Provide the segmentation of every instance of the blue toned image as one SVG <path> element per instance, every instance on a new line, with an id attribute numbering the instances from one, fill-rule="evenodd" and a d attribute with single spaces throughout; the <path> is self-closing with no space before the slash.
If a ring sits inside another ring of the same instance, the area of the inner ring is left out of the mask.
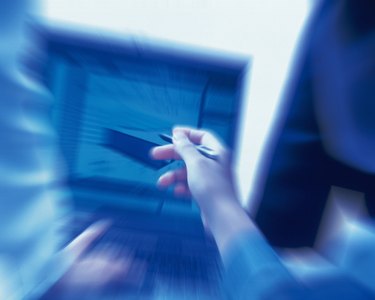
<path id="1" fill-rule="evenodd" d="M 293 6 L 276 1 L 271 5 L 227 3 L 200 3 L 186 11 L 182 2 L 150 5 L 118 10 L 120 36 L 110 32 L 120 1 L 59 3 L 58 8 L 69 21 L 41 18 L 28 7 L 29 1 L 14 0 L 15 4 L 0 4 L 0 34 L 0 133 L 3 137 L 0 152 L 2 179 L 0 183 L 0 300 L 98 300 L 119 299 L 164 300 L 315 299 L 375 299 L 375 175 L 375 130 L 373 97 L 375 89 L 375 2 L 370 0 L 322 1 L 295 1 Z M 293 44 L 283 31 L 298 26 L 291 18 L 297 2 L 304 3 L 304 18 L 310 15 L 298 47 L 284 51 Z M 282 94 L 276 80 L 287 67 L 285 57 L 296 52 L 292 72 Z M 216 52 L 219 48 L 255 54 L 257 67 L 253 80 L 248 57 Z M 92 30 L 78 26 L 93 10 L 99 13 Z M 258 109 L 260 104 L 276 96 L 281 98 L 278 104 Z M 145 15 L 147 20 L 141 36 L 126 35 L 137 30 Z M 244 83 L 244 98 L 249 100 L 245 110 L 241 103 Z M 188 43 L 209 46 L 206 50 L 194 48 Z M 103 21 L 108 19 L 112 25 L 101 31 Z M 151 40 L 149 36 L 170 39 L 162 41 Z M 77 10 L 82 18 L 71 18 Z M 187 42 L 178 46 L 171 40 Z M 257 17 L 259 22 L 247 23 Z M 236 133 L 244 138 L 240 143 Z"/>

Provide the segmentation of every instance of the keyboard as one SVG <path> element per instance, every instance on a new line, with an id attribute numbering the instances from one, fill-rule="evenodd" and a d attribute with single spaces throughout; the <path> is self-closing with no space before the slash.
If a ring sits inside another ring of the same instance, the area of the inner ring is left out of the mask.
<path id="1" fill-rule="evenodd" d="M 110 207 L 102 207 L 93 211 L 88 211 L 83 208 L 76 209 L 73 222 L 66 229 L 71 240 L 91 224 L 98 220 L 105 219 L 111 219 L 113 223 L 109 230 L 91 246 L 87 254 L 97 251 L 105 251 L 115 258 L 130 257 L 134 263 L 132 263 L 129 272 L 133 282 L 125 281 L 108 295 L 98 297 L 98 300 L 113 299 L 152 299 L 222 299 L 220 287 L 222 267 L 217 247 L 212 237 L 206 233 L 200 220 L 185 220 L 178 216 L 168 215 L 154 215 L 137 212 L 133 212 Z"/>

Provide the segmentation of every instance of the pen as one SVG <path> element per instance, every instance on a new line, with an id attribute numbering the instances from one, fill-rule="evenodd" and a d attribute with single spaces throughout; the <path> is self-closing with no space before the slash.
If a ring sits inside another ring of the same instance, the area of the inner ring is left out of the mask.
<path id="1" fill-rule="evenodd" d="M 219 159 L 219 155 L 212 149 L 203 145 L 195 145 L 196 149 L 203 155 L 206 157 L 216 161 L 217 160 Z M 173 139 L 172 136 L 162 133 L 160 133 L 159 136 L 162 139 L 167 142 L 172 144 L 173 143 Z"/>

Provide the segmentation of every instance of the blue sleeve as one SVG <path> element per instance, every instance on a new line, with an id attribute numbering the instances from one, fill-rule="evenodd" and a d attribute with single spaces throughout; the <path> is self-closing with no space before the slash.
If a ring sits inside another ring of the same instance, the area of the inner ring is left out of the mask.
<path id="1" fill-rule="evenodd" d="M 241 235 L 234 239 L 226 255 L 226 267 L 224 275 L 224 289 L 228 299 L 264 299 L 268 295 L 272 295 L 278 290 L 287 288 L 293 293 L 298 293 L 302 288 L 294 279 L 280 261 L 276 254 L 262 236 L 257 233 L 250 233 Z"/>
<path id="2" fill-rule="evenodd" d="M 223 278 L 224 291 L 226 298 L 231 300 L 252 299 L 286 299 L 290 300 L 344 299 L 375 299 L 375 295 L 358 282 L 340 272 L 333 274 L 327 274 L 323 273 L 317 278 L 312 278 L 311 283 L 307 286 L 301 284 L 292 276 L 281 262 L 277 255 L 262 236 L 258 233 L 249 233 L 237 236 L 228 250 L 226 257 L 226 266 Z"/>

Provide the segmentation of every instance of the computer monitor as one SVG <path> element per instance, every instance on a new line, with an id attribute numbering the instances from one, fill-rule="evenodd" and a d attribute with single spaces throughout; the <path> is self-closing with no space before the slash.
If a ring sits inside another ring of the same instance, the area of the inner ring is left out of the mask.
<path id="1" fill-rule="evenodd" d="M 171 44 L 163 44 L 148 40 L 135 39 L 130 37 L 116 38 L 56 29 L 41 26 L 38 30 L 46 49 L 46 58 L 43 67 L 42 78 L 54 97 L 53 122 L 57 130 L 62 151 L 68 166 L 69 179 L 74 184 L 111 191 L 115 190 L 150 195 L 159 195 L 155 185 L 158 177 L 167 170 L 176 167 L 176 163 L 162 162 L 155 162 L 148 157 L 148 151 L 153 146 L 165 143 L 157 134 L 162 133 L 170 133 L 173 126 L 179 124 L 211 130 L 221 137 L 229 147 L 233 147 L 236 143 L 239 114 L 242 106 L 242 96 L 243 78 L 249 67 L 249 59 L 233 55 L 227 55 Z"/>

